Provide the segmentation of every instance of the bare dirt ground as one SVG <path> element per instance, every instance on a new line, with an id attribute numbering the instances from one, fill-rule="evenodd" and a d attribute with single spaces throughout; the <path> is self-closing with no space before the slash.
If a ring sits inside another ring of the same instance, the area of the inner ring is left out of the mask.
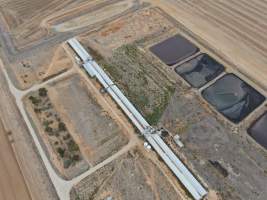
<path id="1" fill-rule="evenodd" d="M 121 200 L 125 199 L 130 200 L 141 200 L 145 199 L 147 200 L 158 199 L 171 200 L 187 199 L 178 189 L 177 183 L 170 182 L 166 177 L 166 175 L 152 159 L 147 157 L 140 149 L 133 149 L 116 160 L 100 169 L 90 176 L 86 178 L 74 187 L 71 193 L 71 199 L 81 199 L 85 200 L 94 199 L 105 199 L 109 197 Z"/>
<path id="2" fill-rule="evenodd" d="M 101 52 L 103 56 L 107 57 L 111 55 L 112 51 L 123 45 L 129 44 L 135 41 L 143 39 L 147 37 L 160 34 L 168 31 L 173 28 L 172 23 L 162 16 L 160 10 L 155 8 L 154 9 L 148 8 L 132 13 L 128 14 L 113 21 L 107 24 L 99 30 L 92 32 L 86 33 L 81 35 L 80 39 L 84 46 L 89 46 L 97 51 Z"/>
<path id="3" fill-rule="evenodd" d="M 103 103 L 96 98 L 96 94 L 92 93 L 85 81 L 77 74 L 67 79 L 59 82 L 58 82 L 50 88 L 50 95 L 52 100 L 66 122 L 67 126 L 74 134 L 73 134 L 83 153 L 90 165 L 94 166 L 106 159 L 122 148 L 122 147 L 128 143 L 127 133 L 128 134 L 118 121 L 117 121 L 109 110 L 105 109 Z"/>
<path id="4" fill-rule="evenodd" d="M 11 76 L 16 84 L 19 88 L 24 89 L 28 88 L 37 83 L 39 83 L 50 78 L 59 74 L 69 69 L 73 66 L 73 60 L 68 56 L 64 50 L 61 45 L 56 45 L 58 46 L 46 48 L 41 51 L 33 52 L 28 56 L 21 60 L 12 63 L 8 71 Z"/>
<path id="5" fill-rule="evenodd" d="M 46 171 L 40 158 L 38 154 L 32 139 L 17 108 L 13 98 L 9 92 L 3 73 L 1 68 L 0 73 L 0 96 L 1 94 L 0 103 L 0 114 L 4 125 L 6 130 L 11 133 L 10 137 L 12 137 L 13 141 L 14 148 L 23 174 L 27 183 L 32 199 L 49 200 L 57 200 L 58 198 L 54 188 L 50 181 Z"/>
<path id="6" fill-rule="evenodd" d="M 265 109 L 261 109 L 255 113 L 238 127 L 232 125 L 221 116 L 215 114 L 196 92 L 180 83 L 177 89 L 161 119 L 160 124 L 166 128 L 172 133 L 171 136 L 166 138 L 169 143 L 177 153 L 199 176 L 208 186 L 209 190 L 215 190 L 222 199 L 232 200 L 241 199 L 259 199 L 263 200 L 267 197 L 265 188 L 267 181 L 266 168 L 267 170 L 266 159 L 266 152 L 253 141 L 246 132 L 247 127 L 255 117 L 260 115 Z M 174 143 L 173 136 L 178 133 L 185 147 L 181 149 Z"/>
<path id="7" fill-rule="evenodd" d="M 125 0 L 127 1 L 121 1 L 117 3 L 111 4 L 103 7 L 96 10 L 70 20 L 53 26 L 53 30 L 54 29 L 58 32 L 64 32 L 71 31 L 82 28 L 98 23 L 107 19 L 109 19 L 130 9 L 134 6 L 135 2 L 134 0 L 129 1 Z"/>
<path id="8" fill-rule="evenodd" d="M 0 199 L 25 200 L 29 200 L 31 199 L 27 186 L 25 182 L 19 166 L 13 151 L 12 144 L 12 138 L 9 138 L 8 133 L 5 131 L 1 121 L 0 122 L 0 148 L 1 146 L 0 155 L 0 159 L 1 163 L 0 168 Z"/>
<path id="9" fill-rule="evenodd" d="M 66 179 L 71 179 L 82 173 L 86 171 L 89 167 L 82 154 L 79 147 L 75 141 L 65 122 L 60 115 L 60 113 L 57 108 L 53 101 L 50 97 L 46 88 L 42 88 L 38 91 L 32 92 L 24 98 L 25 106 L 29 115 L 32 120 L 42 142 L 49 158 L 60 175 Z"/>

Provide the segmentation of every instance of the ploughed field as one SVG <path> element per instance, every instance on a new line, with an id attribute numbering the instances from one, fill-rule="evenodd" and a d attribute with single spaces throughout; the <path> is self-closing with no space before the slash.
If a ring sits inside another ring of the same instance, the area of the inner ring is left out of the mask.
<path id="1" fill-rule="evenodd" d="M 31 198 L 26 184 L 15 155 L 13 151 L 12 143 L 14 142 L 12 138 L 12 134 L 10 132 L 6 132 L 0 119 L 0 175 L 0 186 L 1 184 L 0 193 L 0 199 L 7 200 L 7 199 L 18 200 L 31 200 Z"/>

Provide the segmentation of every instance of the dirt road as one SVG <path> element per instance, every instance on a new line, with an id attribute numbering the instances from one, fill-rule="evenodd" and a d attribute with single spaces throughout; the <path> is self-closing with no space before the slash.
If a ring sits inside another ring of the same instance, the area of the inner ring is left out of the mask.
<path id="1" fill-rule="evenodd" d="M 30 200 L 31 198 L 26 185 L 18 164 L 12 148 L 10 139 L 8 137 L 7 133 L 4 129 L 1 121 L 0 123 L 0 199 L 7 200 Z"/>

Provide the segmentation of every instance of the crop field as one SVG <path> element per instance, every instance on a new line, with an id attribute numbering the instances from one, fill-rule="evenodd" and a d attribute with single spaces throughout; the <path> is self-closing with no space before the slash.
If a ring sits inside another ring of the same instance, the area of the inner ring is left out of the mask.
<path id="1" fill-rule="evenodd" d="M 13 38 L 16 42 L 16 46 L 25 45 L 29 45 L 28 43 L 42 38 L 47 36 L 48 34 L 47 30 L 41 28 L 40 25 L 41 20 L 46 16 L 50 14 L 54 11 L 63 7 L 72 2 L 72 0 L 65 1 L 57 0 L 51 0 L 47 1 L 37 0 L 31 1 L 27 0 L 21 1 L 20 0 L 14 1 L 9 0 L 5 0 L 0 2 L 2 18 L 3 22 L 2 22 L 7 30 L 14 34 L 14 38 Z"/>
<path id="2" fill-rule="evenodd" d="M 65 32 L 83 28 L 95 24 L 99 23 L 111 18 L 127 11 L 134 7 L 135 3 L 135 1 L 131 0 L 132 1 L 127 0 L 125 1 L 120 1 L 116 3 L 108 5 L 101 7 L 95 11 L 93 10 L 87 14 L 85 14 L 81 16 L 79 16 L 67 21 L 53 25 L 52 27 L 55 31 L 60 32 Z"/>
<path id="3" fill-rule="evenodd" d="M 51 0 L 47 1 L 37 0 L 25 0 L 21 1 L 3 0 L 0 3 L 1 18 L 0 23 L 0 27 L 4 30 L 10 33 L 13 37 L 3 36 L 6 41 L 13 43 L 13 47 L 17 50 L 21 50 L 28 47 L 37 45 L 60 35 L 58 33 L 75 31 L 76 29 L 87 28 L 91 25 L 101 24 L 106 20 L 110 20 L 139 6 L 138 1 L 132 0 L 123 0 L 125 1 L 115 0 L 110 1 L 102 0 L 87 1 L 83 0 L 74 1 L 76 0 Z M 98 15 L 97 19 L 94 15 Z M 54 40 L 60 40 L 59 38 Z"/>
<path id="4" fill-rule="evenodd" d="M 24 200 L 31 200 L 31 198 L 26 184 L 15 156 L 13 151 L 12 144 L 12 139 L 4 129 L 1 120 L 0 123 L 0 148 L 1 146 L 0 154 L 0 158 L 1 162 L 0 167 L 0 177 L 1 175 L 0 183 L 1 187 L 0 192 L 0 199 Z"/>

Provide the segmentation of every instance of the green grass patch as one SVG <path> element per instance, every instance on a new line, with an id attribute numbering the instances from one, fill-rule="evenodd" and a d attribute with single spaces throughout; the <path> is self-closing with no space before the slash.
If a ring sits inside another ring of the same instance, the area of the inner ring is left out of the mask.
<path id="1" fill-rule="evenodd" d="M 173 94 L 175 89 L 175 84 L 158 68 L 162 68 L 159 64 L 154 62 L 149 58 L 138 48 L 136 44 L 129 44 L 123 46 L 119 48 L 114 51 L 112 57 L 105 59 L 98 55 L 97 57 L 97 61 L 112 78 L 115 83 L 123 92 L 142 114 L 150 124 L 156 125 L 161 117 L 169 102 L 170 98 Z"/>

